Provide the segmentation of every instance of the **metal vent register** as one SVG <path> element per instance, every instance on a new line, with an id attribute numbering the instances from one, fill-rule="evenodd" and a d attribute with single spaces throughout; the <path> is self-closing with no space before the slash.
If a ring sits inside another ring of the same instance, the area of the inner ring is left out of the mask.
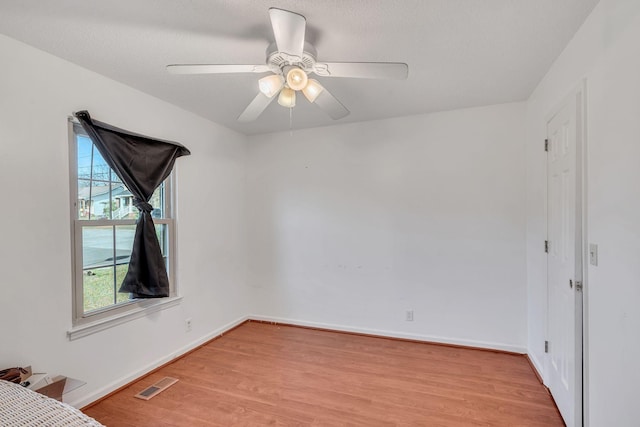
<path id="1" fill-rule="evenodd" d="M 165 377 L 159 381 L 143 390 L 134 396 L 134 397 L 145 400 L 148 400 L 160 393 L 177 382 L 178 382 L 178 379 L 169 377 Z"/>

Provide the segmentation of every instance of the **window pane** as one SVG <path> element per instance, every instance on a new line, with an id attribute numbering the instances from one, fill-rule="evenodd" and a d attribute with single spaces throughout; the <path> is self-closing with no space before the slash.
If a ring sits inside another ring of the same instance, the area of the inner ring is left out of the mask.
<path id="1" fill-rule="evenodd" d="M 115 227 L 116 239 L 116 250 L 115 265 L 116 277 L 115 281 L 116 301 L 118 303 L 125 302 L 130 300 L 130 293 L 119 293 L 118 291 L 126 275 L 130 260 L 135 232 L 136 225 L 120 225 Z"/>
<path id="2" fill-rule="evenodd" d="M 114 279 L 114 270 L 113 266 L 100 268 L 86 269 L 83 272 L 83 279 L 84 311 L 86 312 L 106 307 L 113 305 L 115 300 Z"/>
<path id="3" fill-rule="evenodd" d="M 113 170 L 114 169 L 110 169 L 111 173 L 110 178 L 111 181 L 116 182 L 122 182 L 120 178 L 118 176 Z"/>
<path id="4" fill-rule="evenodd" d="M 115 264 L 128 264 L 130 260 L 135 232 L 136 225 L 119 225 L 115 227 L 116 231 L 116 253 Z"/>
<path id="5" fill-rule="evenodd" d="M 94 180 L 93 185 L 90 189 L 90 195 L 91 215 L 90 219 L 108 219 L 110 214 L 109 210 L 110 186 L 108 182 L 95 182 Z"/>
<path id="6" fill-rule="evenodd" d="M 77 137 L 77 164 L 78 168 L 77 175 L 79 179 L 90 179 L 91 171 L 91 159 L 93 147 L 93 143 L 88 137 L 79 135 Z"/>
<path id="7" fill-rule="evenodd" d="M 90 193 L 90 180 L 80 179 L 79 178 L 77 188 L 78 192 L 77 199 L 77 218 L 85 220 L 89 219 L 89 214 L 91 210 Z"/>
<path id="8" fill-rule="evenodd" d="M 166 218 L 165 208 L 164 191 L 164 183 L 162 183 L 154 192 L 149 202 L 153 207 L 154 209 L 151 214 L 153 218 Z"/>
<path id="9" fill-rule="evenodd" d="M 163 257 L 167 258 L 166 257 L 168 252 L 167 248 L 168 246 L 168 229 L 167 224 L 155 224 L 156 235 L 158 238 Z"/>
<path id="10" fill-rule="evenodd" d="M 109 182 L 94 182 L 91 186 L 91 181 L 83 179 L 78 179 L 78 219 L 91 219 L 91 220 L 108 218 L 109 212 L 108 208 L 109 202 Z"/>
<path id="11" fill-rule="evenodd" d="M 100 153 L 87 136 L 79 135 L 77 139 L 78 141 L 78 178 L 90 179 L 110 182 L 110 168 Z"/>
<path id="12" fill-rule="evenodd" d="M 133 196 L 127 188 L 121 183 L 114 182 L 112 185 L 112 219 L 116 220 L 127 219 L 137 219 L 139 215 L 139 211 L 133 204 Z"/>
<path id="13" fill-rule="evenodd" d="M 113 246 L 113 235 L 114 231 L 113 226 L 90 226 L 82 228 L 83 262 L 83 269 L 101 267 L 113 264 L 114 249 Z"/>
<path id="14" fill-rule="evenodd" d="M 129 293 L 122 293 L 118 292 L 119 289 L 125 278 L 129 266 L 128 262 L 126 263 L 116 265 L 115 269 L 116 273 L 116 278 L 115 282 L 116 286 L 116 303 L 120 303 L 128 301 L 131 299 Z"/>

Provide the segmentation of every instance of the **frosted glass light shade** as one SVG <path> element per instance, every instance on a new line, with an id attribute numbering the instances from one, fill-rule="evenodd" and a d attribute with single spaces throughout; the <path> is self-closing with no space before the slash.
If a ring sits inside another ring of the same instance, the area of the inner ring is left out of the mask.
<path id="1" fill-rule="evenodd" d="M 301 69 L 297 67 L 293 67 L 286 73 L 286 80 L 287 84 L 291 89 L 296 90 L 301 90 L 306 87 L 308 81 L 308 77 L 306 73 Z"/>
<path id="2" fill-rule="evenodd" d="M 284 80 L 283 76 L 277 74 L 273 74 L 259 79 L 259 90 L 265 95 L 270 98 L 277 94 L 282 88 L 284 84 Z"/>
<path id="3" fill-rule="evenodd" d="M 313 79 L 309 79 L 307 84 L 302 91 L 305 96 L 312 104 L 316 99 L 324 89 L 319 82 Z"/>
<path id="4" fill-rule="evenodd" d="M 282 89 L 278 98 L 278 103 L 282 106 L 287 108 L 291 108 L 295 107 L 296 100 L 296 96 L 295 91 L 290 88 L 286 87 Z"/>

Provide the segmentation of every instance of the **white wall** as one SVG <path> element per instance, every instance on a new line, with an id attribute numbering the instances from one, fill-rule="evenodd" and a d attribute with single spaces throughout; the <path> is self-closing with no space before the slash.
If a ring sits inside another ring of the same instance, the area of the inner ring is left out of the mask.
<path id="1" fill-rule="evenodd" d="M 599 244 L 599 266 L 589 266 L 585 285 L 587 341 L 588 426 L 636 426 L 640 417 L 640 407 L 637 403 L 637 386 L 640 382 L 640 371 L 637 363 L 640 358 L 640 308 L 640 184 L 640 66 L 640 3 L 636 0 L 602 0 L 533 94 L 527 104 L 527 249 L 529 350 L 541 364 L 544 359 L 543 346 L 546 311 L 546 273 L 544 256 L 539 249 L 544 237 L 545 169 L 544 156 L 539 147 L 545 135 L 546 116 L 585 76 L 587 83 L 588 215 L 587 241 Z"/>
<path id="2" fill-rule="evenodd" d="M 245 237 L 243 233 L 245 137 L 144 94 L 0 35 L 0 57 L 4 58 L 0 72 L 0 163 L 2 243 L 0 247 L 0 338 L 0 367 L 32 365 L 38 371 L 65 374 L 88 382 L 71 397 L 71 402 L 81 405 L 209 336 L 215 331 L 245 316 L 249 309 L 247 289 L 244 283 Z M 181 304 L 96 334 L 70 342 L 65 335 L 71 326 L 71 289 L 70 213 L 67 116 L 80 109 L 88 109 L 94 118 L 134 131 L 184 143 L 193 153 L 176 161 L 178 204 L 178 258 L 177 281 L 183 300 Z M 187 316 L 193 319 L 193 331 L 185 333 L 184 320 Z"/>
<path id="3" fill-rule="evenodd" d="M 249 139 L 247 211 L 250 241 L 248 279 L 258 298 L 254 313 L 266 318 L 370 332 L 523 351 L 526 344 L 524 168 L 524 104 L 518 103 L 299 131 L 255 136 Z M 406 308 L 415 310 L 414 322 L 404 320 Z"/>

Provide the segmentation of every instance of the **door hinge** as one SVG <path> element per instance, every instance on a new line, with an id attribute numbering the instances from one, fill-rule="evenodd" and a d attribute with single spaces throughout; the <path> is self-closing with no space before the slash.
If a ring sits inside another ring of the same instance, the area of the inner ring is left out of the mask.
<path id="1" fill-rule="evenodd" d="M 576 291 L 582 291 L 583 287 L 583 285 L 581 281 L 576 281 L 575 283 Z"/>
<path id="2" fill-rule="evenodd" d="M 549 342 L 547 341 L 546 340 L 544 345 L 545 351 L 545 353 L 548 353 L 549 351 Z"/>
<path id="3" fill-rule="evenodd" d="M 544 148 L 545 152 L 548 152 L 549 150 L 549 141 L 550 140 L 546 139 L 544 141 Z"/>
<path id="4" fill-rule="evenodd" d="M 545 253 L 549 253 L 549 241 L 547 240 L 545 240 L 544 245 L 544 249 Z"/>

